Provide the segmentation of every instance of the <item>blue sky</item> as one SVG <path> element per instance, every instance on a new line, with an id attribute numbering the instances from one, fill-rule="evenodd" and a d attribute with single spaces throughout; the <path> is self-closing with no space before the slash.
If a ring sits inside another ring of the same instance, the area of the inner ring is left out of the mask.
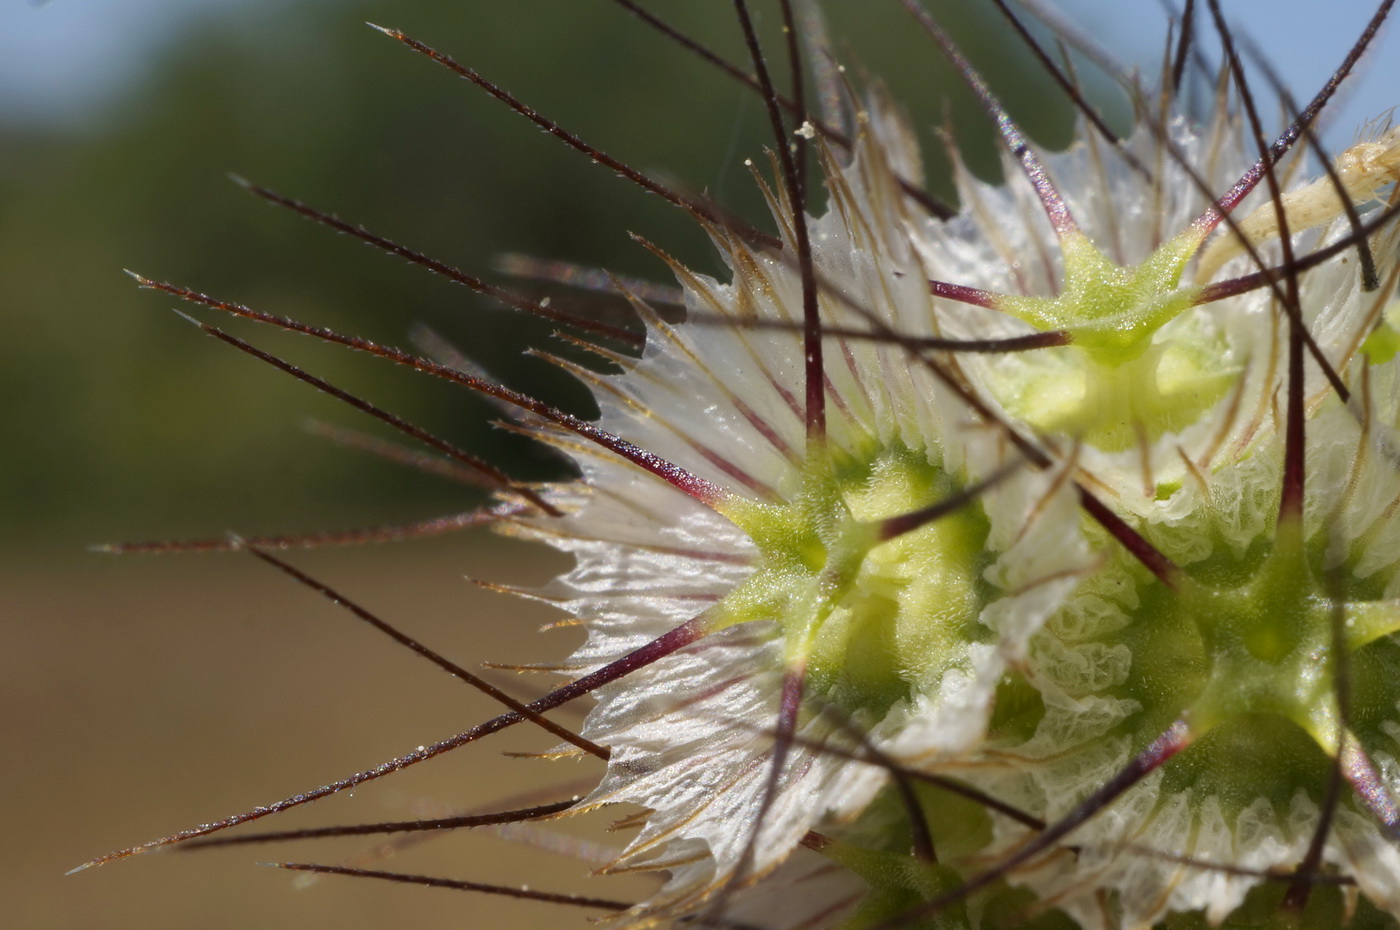
<path id="1" fill-rule="evenodd" d="M 1310 98 L 1338 65 L 1376 9 L 1377 0 L 1221 0 L 1228 22 L 1260 50 L 1290 87 L 1295 98 L 1301 102 Z M 1333 147 L 1346 146 L 1359 125 L 1385 113 L 1400 103 L 1400 10 L 1377 38 L 1331 118 L 1326 134 Z M 1159 67 L 1163 29 L 1162 8 L 1158 0 L 1059 0 L 1059 5 L 1081 23 L 1095 23 L 1099 40 L 1152 73 Z M 1203 2 L 1200 6 L 1202 34 L 1212 29 Z"/>
<path id="2" fill-rule="evenodd" d="M 259 4 L 256 0 L 29 0 L 0 0 L 0 117 L 16 116 L 60 121 L 79 118 L 131 85 L 144 71 L 144 64 L 155 50 L 176 39 L 194 23 L 239 8 Z"/>
<path id="3" fill-rule="evenodd" d="M 236 15 L 241 21 L 255 15 L 267 0 L 0 0 L 0 118 L 20 117 L 72 121 L 90 113 L 139 77 L 155 49 L 176 40 L 193 24 L 212 17 Z M 1321 13 L 1319 0 L 1224 0 L 1228 17 L 1265 49 L 1301 99 L 1307 99 L 1335 65 L 1374 8 L 1374 0 L 1332 0 Z M 1060 4 L 1076 22 L 1091 24 L 1095 37 L 1125 60 L 1156 68 L 1164 14 L 1158 0 L 1060 0 Z M 1383 33 L 1354 89 L 1334 118 L 1331 144 L 1346 144 L 1357 125 L 1400 102 L 1400 29 L 1399 21 Z M 827 0 L 831 2 L 877 2 L 873 0 Z"/>

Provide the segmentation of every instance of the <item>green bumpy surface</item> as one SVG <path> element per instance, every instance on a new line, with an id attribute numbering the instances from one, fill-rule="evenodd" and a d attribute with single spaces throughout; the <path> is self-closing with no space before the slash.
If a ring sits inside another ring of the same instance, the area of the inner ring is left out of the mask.
<path id="1" fill-rule="evenodd" d="M 1240 555 L 1223 543 L 1167 583 L 1149 574 L 1087 518 L 1080 519 L 1105 556 L 1098 574 L 1134 591 L 1121 625 L 1096 641 L 1105 650 L 1128 650 L 1128 674 L 1097 693 L 1138 707 L 1107 734 L 1139 751 L 1180 719 L 1192 743 L 1163 769 L 1159 796 L 1212 797 L 1230 821 L 1261 798 L 1282 816 L 1300 791 L 1321 808 L 1346 739 L 1373 742 L 1400 702 L 1400 648 L 1388 636 L 1400 627 L 1398 605 L 1382 600 L 1382 579 L 1357 580 L 1347 564 L 1326 568 L 1321 543 L 1307 539 L 1299 518 L 1284 518 Z M 756 572 L 722 603 L 724 625 L 778 618 L 789 669 L 806 668 L 808 693 L 860 719 L 879 720 L 897 704 L 935 693 L 945 672 L 968 665 L 968 647 L 996 641 L 978 615 L 998 593 L 983 579 L 989 523 L 977 501 L 893 539 L 880 538 L 879 523 L 959 494 L 960 484 L 940 467 L 938 452 L 895 445 L 846 457 L 808 456 L 800 494 L 782 505 L 735 502 L 726 514 L 749 535 L 760 553 Z M 1039 432 L 1073 437 L 1111 454 L 1180 429 L 1214 408 L 1240 374 L 1222 365 L 1218 335 L 1188 326 L 1156 339 L 1200 294 L 1179 284 L 1203 237 L 1193 229 L 1169 242 L 1135 270 L 1115 266 L 1078 233 L 1064 237 L 1065 287 L 1056 298 L 1003 298 L 999 308 L 1041 330 L 1067 331 L 1073 340 L 1050 364 L 1031 363 L 991 388 L 1008 410 Z M 921 784 L 928 826 L 947 865 L 910 859 L 907 811 L 888 789 L 843 838 L 822 851 L 864 879 L 872 891 L 845 928 L 878 926 L 956 888 L 996 859 L 976 859 L 992 837 L 990 814 L 976 803 Z M 1058 930 L 1076 925 L 1065 914 L 1036 903 L 1032 893 L 1001 883 L 907 926 L 937 928 L 1018 926 Z M 1260 884 L 1226 922 L 1226 927 L 1336 927 L 1345 919 L 1347 894 L 1334 884 L 1316 886 L 1302 915 L 1279 909 L 1287 882 Z M 1013 666 L 997 690 L 987 741 L 1011 746 L 1029 740 L 1046 714 L 1036 686 Z M 1395 920 L 1362 901 L 1352 915 L 1352 927 L 1394 927 Z M 1173 913 L 1161 925 L 1172 930 L 1205 927 L 1202 913 Z M 1371 362 L 1389 359 L 1393 345 L 1368 345 Z M 1346 720 L 1339 710 L 1339 680 L 1350 694 Z M 1161 500 L 1180 484 L 1157 489 Z"/>

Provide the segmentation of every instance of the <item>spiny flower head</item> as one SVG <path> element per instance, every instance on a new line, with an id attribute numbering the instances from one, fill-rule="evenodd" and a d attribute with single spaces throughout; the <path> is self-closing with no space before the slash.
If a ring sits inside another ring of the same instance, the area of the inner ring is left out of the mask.
<path id="1" fill-rule="evenodd" d="M 1388 11 L 1387 2 L 1332 81 L 1273 138 L 1266 138 L 1217 3 L 1206 5 L 1226 48 L 1216 112 L 1205 126 L 1174 110 L 1170 72 L 1159 95 L 1132 85 L 1139 125 L 1114 138 L 1086 103 L 1076 144 L 1062 154 L 1038 155 L 930 14 L 912 0 L 904 4 L 999 124 L 1011 181 L 990 187 L 958 166 L 959 211 L 944 211 L 913 184 L 922 172 L 913 137 L 882 91 L 846 91 L 837 112 L 809 115 L 799 79 L 787 97 L 777 92 L 743 2 L 735 3 L 753 67 L 737 73 L 765 100 L 777 139 L 771 185 L 755 170 L 777 230 L 776 237 L 660 185 L 563 131 L 456 61 L 391 29 L 388 34 L 472 80 L 576 147 L 690 211 L 706 228 L 729 272 L 723 281 L 696 273 L 651 246 L 679 280 L 683 323 L 621 281 L 616 285 L 647 327 L 639 348 L 609 348 L 627 334 L 598 328 L 576 340 L 614 365 L 608 374 L 557 358 L 593 390 L 601 415 L 587 423 L 501 386 L 463 363 L 448 366 L 145 280 L 170 292 L 431 371 L 510 406 L 519 428 L 573 458 L 577 480 L 530 488 L 440 443 L 499 487 L 492 523 L 573 555 L 575 567 L 535 593 L 580 620 L 588 637 L 564 668 L 569 681 L 528 706 L 498 693 L 509 711 L 450 739 L 298 797 L 117 855 L 198 836 L 312 800 L 530 720 L 567 740 L 558 752 L 606 758 L 599 785 L 579 803 L 515 813 L 525 821 L 628 802 L 641 808 L 630 843 L 603 871 L 657 872 L 665 881 L 649 899 L 616 909 L 622 925 L 863 928 L 1317 923 L 1391 925 L 1400 912 L 1396 745 L 1400 733 L 1400 466 L 1395 331 L 1384 313 L 1397 276 L 1397 133 L 1379 129 L 1307 178 L 1312 126 Z M 254 191 L 529 311 L 545 308 L 260 188 Z M 580 733 L 562 732 L 539 715 L 588 693 L 597 701 Z M 206 330 L 327 390 L 328 385 L 207 326 Z M 825 209 L 805 159 L 819 167 Z"/>

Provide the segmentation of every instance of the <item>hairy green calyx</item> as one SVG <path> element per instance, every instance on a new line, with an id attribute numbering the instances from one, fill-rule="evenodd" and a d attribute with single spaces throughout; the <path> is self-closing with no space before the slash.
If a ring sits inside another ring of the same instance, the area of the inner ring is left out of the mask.
<path id="1" fill-rule="evenodd" d="M 799 494 L 782 504 L 737 502 L 725 514 L 748 534 L 761 553 L 757 571 L 722 602 L 721 624 L 774 619 L 781 625 L 788 665 L 804 664 L 814 691 L 847 710 L 887 711 L 894 703 L 935 687 L 945 670 L 965 663 L 968 646 L 989 636 L 976 620 L 985 594 L 980 580 L 987 523 L 976 503 L 888 539 L 881 530 L 882 522 L 954 496 L 959 487 L 926 453 L 895 444 L 857 458 L 813 456 L 807 464 Z"/>
<path id="2" fill-rule="evenodd" d="M 1056 351 L 1054 364 L 1033 362 L 995 386 L 1007 407 L 1043 432 L 1075 436 L 1105 451 L 1120 451 L 1145 438 L 1150 440 L 1191 423 L 1225 394 L 1233 372 L 1222 364 L 1219 340 L 1206 333 L 1179 333 L 1170 340 L 1156 340 L 1159 330 L 1196 304 L 1200 288 L 1180 286 L 1183 271 L 1203 241 L 1197 230 L 1190 229 L 1165 243 L 1137 267 L 1116 265 L 1079 232 L 1061 238 L 1065 285 L 1055 297 L 999 297 L 997 307 L 1043 331 L 1069 332 L 1072 344 Z"/>

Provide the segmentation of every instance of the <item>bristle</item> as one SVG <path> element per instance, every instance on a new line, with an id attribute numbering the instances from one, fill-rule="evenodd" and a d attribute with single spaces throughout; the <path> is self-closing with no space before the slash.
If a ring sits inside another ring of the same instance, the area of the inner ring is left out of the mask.
<path id="1" fill-rule="evenodd" d="M 100 856 L 72 869 L 69 874 L 205 836 L 309 803 L 372 781 L 469 744 L 525 721 L 525 717 L 512 712 L 492 718 L 451 737 L 429 744 L 346 777 L 284 799 L 131 847 Z M 619 659 L 553 690 L 544 697 L 526 706 L 537 715 L 572 701 L 694 643 L 709 632 L 704 615 L 678 626 Z"/>
<path id="2" fill-rule="evenodd" d="M 893 930 L 914 925 L 923 918 L 936 914 L 1007 876 L 1014 870 L 1040 856 L 1190 744 L 1192 737 L 1190 729 L 1183 721 L 1171 726 L 1141 752 L 1122 770 L 1102 785 L 1068 814 L 1052 824 L 994 867 L 969 879 L 953 890 L 892 918 L 874 925 L 870 930 Z"/>
<path id="3" fill-rule="evenodd" d="M 506 275 L 560 284 L 573 288 L 608 293 L 618 297 L 616 285 L 620 284 L 633 295 L 653 305 L 684 307 L 684 291 L 680 288 L 642 279 L 619 275 L 604 269 L 592 268 L 561 260 L 544 259 L 517 253 L 507 253 L 497 256 L 495 264 L 498 271 Z"/>
<path id="4" fill-rule="evenodd" d="M 723 882 L 713 900 L 699 916 L 701 923 L 722 920 L 738 886 L 738 877 L 747 874 L 756 858 L 759 838 L 767 817 L 777 800 L 782 779 L 787 770 L 787 760 L 795 744 L 799 718 L 802 711 L 807 678 L 806 655 L 787 660 L 784 670 L 772 747 L 766 766 L 766 777 L 758 798 L 757 806 L 747 827 L 747 836 L 732 878 Z"/>
<path id="5" fill-rule="evenodd" d="M 368 453 L 384 461 L 410 468 L 422 473 L 444 478 L 457 483 L 475 487 L 491 486 L 478 473 L 461 467 L 448 460 L 381 439 L 368 433 L 314 420 L 307 420 L 303 427 L 310 434 L 326 439 L 340 447 Z"/>
<path id="6" fill-rule="evenodd" d="M 397 30 L 369 24 L 374 28 L 445 67 L 462 78 L 466 79 L 532 122 L 545 131 L 595 162 L 602 164 L 648 192 L 655 194 L 701 219 L 717 224 L 734 222 L 732 217 L 720 217 L 708 204 L 686 197 L 595 147 L 553 121 L 545 117 L 472 69 L 459 63 L 449 56 Z M 780 247 L 780 243 L 772 237 L 746 224 L 734 226 L 749 240 L 772 247 Z"/>
<path id="7" fill-rule="evenodd" d="M 545 302 L 533 301 L 485 281 L 462 270 L 350 223 L 298 201 L 234 176 L 236 182 L 255 195 L 339 232 L 354 237 L 387 253 L 395 255 L 507 306 L 550 321 L 568 325 L 625 343 L 640 344 L 642 337 L 636 332 L 557 310 Z"/>
<path id="8" fill-rule="evenodd" d="M 796 21 L 793 13 L 792 0 L 780 0 L 783 23 L 783 29 L 789 67 L 790 94 L 794 104 L 793 115 L 799 125 L 788 140 L 794 158 L 796 201 L 804 207 L 808 201 L 808 174 L 807 143 L 809 134 L 815 135 L 815 128 L 807 106 L 804 73 L 804 60 Z M 774 99 L 778 106 L 777 95 L 774 88 Z"/>
<path id="9" fill-rule="evenodd" d="M 880 523 L 877 535 L 882 540 L 891 540 L 903 534 L 917 530 L 929 524 L 959 511 L 1021 470 L 1027 462 L 1020 459 L 1013 459 L 992 474 L 956 494 L 915 511 L 886 519 Z"/>
<path id="10" fill-rule="evenodd" d="M 1320 805 L 1318 821 L 1314 827 L 1307 849 L 1294 874 L 1280 905 L 1284 910 L 1299 913 L 1304 912 L 1313 889 L 1323 875 L 1320 871 L 1327 842 L 1330 837 L 1335 815 L 1341 800 L 1341 790 L 1343 782 L 1342 761 L 1340 754 L 1333 757 L 1325 792 Z M 1343 641 L 1341 652 L 1333 652 L 1333 657 L 1346 654 L 1347 650 Z"/>
<path id="11" fill-rule="evenodd" d="M 1393 843 L 1400 843 L 1400 804 L 1392 793 L 1377 766 L 1360 744 L 1354 733 L 1348 732 L 1345 736 L 1339 754 L 1343 776 L 1351 787 L 1355 796 L 1377 824 L 1383 828 L 1388 839 Z"/>
<path id="12" fill-rule="evenodd" d="M 613 0 L 641 21 L 756 93 L 762 93 L 762 87 L 757 79 L 704 45 L 667 23 L 655 14 L 628 0 Z M 947 220 L 956 215 L 956 211 L 940 201 L 919 185 L 917 179 L 900 178 L 898 183 L 905 193 L 936 219 Z M 833 144 L 848 152 L 852 149 L 852 139 L 829 120 L 808 118 L 817 132 Z M 778 94 L 779 104 L 790 113 L 798 112 L 797 103 L 789 96 Z"/>
<path id="13" fill-rule="evenodd" d="M 1034 188 L 1056 234 L 1062 237 L 1077 232 L 1077 225 L 1066 204 L 1034 151 L 980 75 L 918 0 L 901 0 L 902 4 L 937 45 L 978 99 L 983 108 L 994 121 L 1004 143 Z"/>
<path id="14" fill-rule="evenodd" d="M 1195 20 L 1196 0 L 1185 0 L 1185 6 L 1180 22 L 1180 29 L 1176 52 L 1173 61 L 1170 78 L 1170 86 L 1174 97 L 1180 96 L 1190 52 L 1195 41 Z"/>
<path id="15" fill-rule="evenodd" d="M 627 910 L 634 905 L 614 900 L 537 891 L 524 887 L 513 887 L 411 874 L 328 865 L 282 862 L 268 864 L 285 870 L 378 879 L 394 882 L 503 896 L 526 900 L 618 912 Z"/>
<path id="16" fill-rule="evenodd" d="M 824 338 L 878 343 L 898 346 L 913 351 L 936 351 L 963 354 L 1010 354 L 1072 344 L 1072 335 L 1058 329 L 1029 333 L 1025 335 L 991 339 L 970 339 L 912 335 L 888 330 L 858 329 L 853 327 L 824 325 L 821 332 Z M 798 331 L 797 326 L 787 321 L 762 318 L 736 319 L 692 311 L 686 318 L 686 326 L 707 326 L 739 329 L 768 330 L 793 333 Z M 942 282 L 929 282 L 934 286 Z M 970 304 L 973 300 L 960 300 Z"/>
<path id="17" fill-rule="evenodd" d="M 1066 95 L 1079 113 L 1096 130 L 1100 137 L 1114 147 L 1125 164 L 1145 178 L 1152 178 L 1150 170 L 1129 150 L 1123 147 L 1119 138 L 1105 123 L 1097 108 L 1090 104 L 1066 72 L 1056 65 L 1040 44 L 1004 0 L 991 0 L 1012 28 L 1017 37 Z"/>
<path id="18" fill-rule="evenodd" d="M 1305 142 L 1323 168 L 1328 180 L 1342 207 L 1350 229 L 1359 264 L 1363 292 L 1372 292 L 1380 288 L 1380 284 L 1369 237 L 1363 234 L 1362 222 L 1355 203 L 1332 160 L 1311 124 L 1303 124 L 1302 131 Z M 1295 101 L 1274 67 L 1261 55 L 1255 55 L 1256 64 L 1271 84 L 1290 120 L 1296 120 L 1299 115 Z"/>
<path id="19" fill-rule="evenodd" d="M 435 536 L 480 526 L 487 526 L 502 520 L 505 512 L 499 506 L 404 524 L 393 524 L 339 531 L 247 537 L 236 542 L 225 536 L 203 539 L 130 542 L 109 544 L 94 547 L 95 551 L 116 554 L 238 551 L 245 545 L 252 545 L 264 550 L 303 549 L 401 541 Z"/>
<path id="20" fill-rule="evenodd" d="M 1261 121 L 1239 56 L 1217 0 L 1206 0 L 1249 125 L 1260 151 L 1260 161 L 1278 223 L 1284 273 L 1282 304 L 1290 322 L 1288 350 L 1286 431 L 1282 485 L 1279 502 L 1279 520 L 1301 521 L 1304 507 L 1306 436 L 1306 416 L 1304 396 L 1304 351 L 1306 326 L 1299 301 L 1299 283 L 1281 185 L 1275 171 L 1277 156 L 1266 147 Z M 1317 356 L 1325 371 L 1332 370 L 1329 380 L 1339 383 L 1340 379 L 1319 351 Z"/>
<path id="21" fill-rule="evenodd" d="M 316 327 L 250 309 L 241 305 L 220 301 L 194 291 L 138 277 L 142 284 L 234 315 L 312 336 L 327 342 L 341 345 L 427 373 L 468 388 L 478 393 L 501 400 L 590 440 L 658 477 L 702 503 L 712 506 L 725 499 L 726 493 L 711 482 L 576 417 L 526 395 L 372 341 L 343 335 L 329 329 Z M 266 354 L 205 324 L 190 320 L 211 335 L 260 358 Z M 313 383 L 332 394 L 339 390 L 316 378 Z M 264 360 L 277 367 L 294 367 L 268 356 Z M 533 492 L 517 492 L 526 498 L 537 497 Z M 299 372 L 299 379 L 311 378 Z"/>
<path id="22" fill-rule="evenodd" d="M 786 190 L 801 283 L 802 301 L 805 409 L 804 416 L 809 455 L 815 454 L 826 442 L 826 379 L 817 286 L 806 214 L 805 177 L 805 138 L 803 131 L 807 125 L 807 115 L 800 95 L 795 94 L 799 127 L 790 138 L 783 121 L 774 87 L 744 0 L 734 0 L 735 9 L 762 90 L 775 140 L 776 155 L 781 165 L 781 178 Z M 794 58 L 794 70 L 800 76 L 800 58 Z M 785 2 L 784 8 L 790 30 L 790 10 Z M 798 56 L 795 36 L 791 54 Z"/>
<path id="23" fill-rule="evenodd" d="M 1388 16 L 1395 0 L 1381 0 L 1380 4 L 1357 40 L 1349 50 L 1343 61 L 1300 114 L 1271 145 L 1267 155 L 1251 167 L 1230 190 L 1220 197 L 1194 224 L 1201 228 L 1212 228 L 1258 185 L 1265 175 L 1266 167 L 1278 161 L 1288 151 L 1301 135 L 1301 126 L 1312 124 L 1331 101 L 1339 87 L 1349 76 Z"/>
<path id="24" fill-rule="evenodd" d="M 1358 239 L 1377 233 L 1400 215 L 1400 203 L 1394 203 L 1381 210 L 1361 224 L 1360 228 L 1336 241 L 1296 259 L 1291 267 L 1298 274 L 1317 267 L 1347 250 L 1355 248 Z M 1270 286 L 1288 272 L 1284 266 L 1267 268 L 1232 279 L 1212 283 L 1201 288 L 1195 303 L 1206 304 Z"/>
<path id="25" fill-rule="evenodd" d="M 529 501 L 542 511 L 552 516 L 560 516 L 560 511 L 533 490 L 517 485 L 500 469 L 391 413 L 291 364 L 215 327 L 192 320 L 205 333 L 316 388 L 433 448 L 457 462 L 478 472 L 500 489 L 508 490 Z"/>
<path id="26" fill-rule="evenodd" d="M 998 309 L 1002 306 L 1003 300 L 1000 295 L 972 287 L 933 280 L 929 280 L 929 290 L 934 296 L 962 303 L 987 309 Z"/>
<path id="27" fill-rule="evenodd" d="M 549 720 L 495 686 L 405 634 L 393 626 L 340 593 L 280 559 L 249 545 L 245 550 L 265 563 L 278 569 L 299 583 L 324 597 L 387 636 L 392 640 L 481 692 L 518 715 L 555 736 L 597 758 L 607 760 L 610 754 L 609 750 Z"/>
<path id="28" fill-rule="evenodd" d="M 520 810 L 475 814 L 423 820 L 401 821 L 348 825 L 296 830 L 262 832 L 229 837 L 217 837 L 191 841 L 178 848 L 187 851 L 242 845 L 258 845 L 270 843 L 336 837 L 435 832 L 537 820 L 566 812 L 577 804 L 578 798 Z"/>

